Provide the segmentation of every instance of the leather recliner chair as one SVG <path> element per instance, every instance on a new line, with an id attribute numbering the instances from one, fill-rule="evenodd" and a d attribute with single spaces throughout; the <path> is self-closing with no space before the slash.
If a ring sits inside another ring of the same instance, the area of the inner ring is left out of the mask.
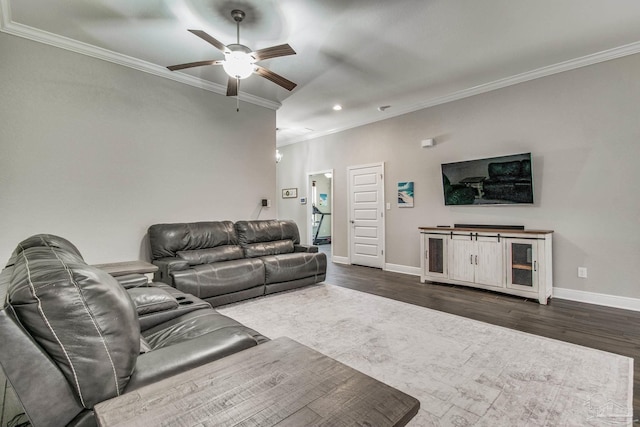
<path id="1" fill-rule="evenodd" d="M 33 426 L 94 426 L 96 422 L 92 408 L 97 403 L 258 344 L 268 339 L 255 331 L 215 311 L 205 302 L 175 290 L 168 291 L 160 285 L 142 289 L 137 284 L 127 289 L 104 271 L 86 264 L 77 248 L 65 239 L 50 235 L 36 235 L 20 243 L 0 276 L 0 297 L 3 303 L 0 313 L 0 363 Z M 187 299 L 188 303 L 181 306 L 179 300 Z"/>

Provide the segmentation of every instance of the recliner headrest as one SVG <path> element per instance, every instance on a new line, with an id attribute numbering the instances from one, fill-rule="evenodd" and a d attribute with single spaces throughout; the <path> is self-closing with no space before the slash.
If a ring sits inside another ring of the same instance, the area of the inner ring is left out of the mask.
<path id="1" fill-rule="evenodd" d="M 33 236 L 19 245 L 8 290 L 9 300 L 18 318 L 28 332 L 58 366 L 76 393 L 79 401 L 86 408 L 92 408 L 94 404 L 120 394 L 124 389 L 133 371 L 139 351 L 140 336 L 138 319 L 131 299 L 115 279 L 102 270 L 85 264 L 75 247 L 62 238 Z"/>

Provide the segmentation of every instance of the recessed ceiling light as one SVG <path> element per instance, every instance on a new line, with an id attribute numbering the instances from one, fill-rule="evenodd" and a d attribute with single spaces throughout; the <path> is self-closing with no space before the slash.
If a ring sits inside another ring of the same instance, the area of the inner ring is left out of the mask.
<path id="1" fill-rule="evenodd" d="M 337 104 L 333 106 L 333 110 L 335 111 L 339 111 L 342 110 L 342 106 L 338 104 Z"/>

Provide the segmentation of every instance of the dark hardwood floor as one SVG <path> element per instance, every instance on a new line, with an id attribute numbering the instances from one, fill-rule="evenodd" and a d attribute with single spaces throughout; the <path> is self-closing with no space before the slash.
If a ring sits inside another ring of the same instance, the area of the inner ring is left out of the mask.
<path id="1" fill-rule="evenodd" d="M 552 298 L 547 306 L 540 305 L 537 301 L 470 288 L 443 284 L 421 284 L 417 276 L 388 272 L 373 268 L 336 264 L 329 262 L 326 283 L 337 285 L 493 324 L 554 339 L 623 355 L 634 359 L 634 391 L 633 396 L 634 424 L 639 424 L 640 410 L 640 367 L 638 363 L 640 356 L 640 312 L 624 310 Z"/>

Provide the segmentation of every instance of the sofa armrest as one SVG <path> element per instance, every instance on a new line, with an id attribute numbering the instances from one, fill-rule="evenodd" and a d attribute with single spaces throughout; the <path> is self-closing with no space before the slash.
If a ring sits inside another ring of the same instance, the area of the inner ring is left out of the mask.
<path id="1" fill-rule="evenodd" d="M 148 352 L 140 355 L 137 360 L 135 369 L 126 387 L 125 392 L 129 392 L 144 386 L 235 353 L 257 345 L 256 340 L 246 332 L 240 331 L 229 333 L 225 328 L 173 345 Z"/>
<path id="2" fill-rule="evenodd" d="M 177 309 L 179 304 L 176 298 L 164 289 L 156 287 L 139 287 L 128 289 L 127 291 L 135 306 L 138 314 L 138 316 L 164 311 Z"/>
<path id="3" fill-rule="evenodd" d="M 309 246 L 297 244 L 295 245 L 294 246 L 294 252 L 318 253 L 318 248 L 317 246 L 309 245 Z"/>
<path id="4" fill-rule="evenodd" d="M 166 258 L 162 258 L 152 261 L 153 264 L 159 267 L 158 271 L 154 273 L 154 281 L 167 283 L 173 287 L 173 280 L 171 276 L 171 272 L 175 271 L 184 270 L 189 268 L 189 263 L 182 258 L 174 257 L 168 257 Z"/>
<path id="5" fill-rule="evenodd" d="M 122 276 L 115 277 L 119 284 L 126 289 L 136 288 L 139 287 L 144 287 L 148 286 L 148 278 L 144 274 L 134 273 L 135 274 L 130 274 Z"/>

